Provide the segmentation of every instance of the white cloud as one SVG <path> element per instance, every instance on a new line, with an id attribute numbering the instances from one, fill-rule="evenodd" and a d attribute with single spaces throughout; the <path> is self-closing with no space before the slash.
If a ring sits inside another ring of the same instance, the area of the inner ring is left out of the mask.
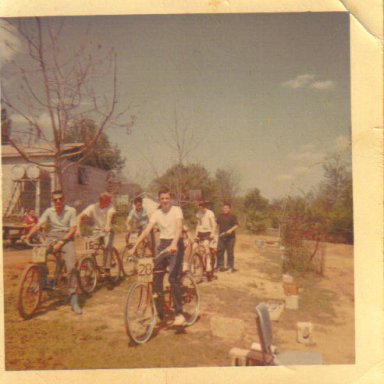
<path id="1" fill-rule="evenodd" d="M 302 88 L 306 86 L 311 83 L 311 82 L 315 77 L 314 75 L 310 74 L 302 74 L 304 75 L 299 75 L 295 77 L 295 78 L 282 83 L 282 86 L 295 89 Z"/>
<path id="2" fill-rule="evenodd" d="M 323 81 L 318 81 L 314 82 L 309 86 L 312 88 L 318 90 L 329 90 L 335 88 L 335 82 L 331 80 L 327 80 Z"/>
<path id="3" fill-rule="evenodd" d="M 314 89 L 319 91 L 328 90 L 335 88 L 335 82 L 331 80 L 321 80 L 323 81 L 315 80 L 316 76 L 311 74 L 303 74 L 297 76 L 294 78 L 280 84 L 284 87 L 295 89 L 305 88 L 309 88 Z"/>

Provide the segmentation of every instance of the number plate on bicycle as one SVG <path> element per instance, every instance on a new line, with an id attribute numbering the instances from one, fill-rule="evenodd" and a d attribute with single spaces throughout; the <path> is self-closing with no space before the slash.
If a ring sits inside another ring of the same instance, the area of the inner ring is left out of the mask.
<path id="1" fill-rule="evenodd" d="M 146 258 L 142 258 L 138 259 L 137 270 L 138 277 L 138 281 L 148 283 L 146 282 L 151 282 L 153 279 L 153 267 L 154 265 L 153 260 L 154 259 L 145 257 Z"/>
<path id="2" fill-rule="evenodd" d="M 135 244 L 138 238 L 138 233 L 136 232 L 134 232 L 130 234 L 129 239 L 129 244 Z"/>
<path id="3" fill-rule="evenodd" d="M 84 240 L 84 249 L 86 253 L 91 253 L 101 248 L 100 240 L 98 238 L 90 237 L 85 237 Z"/>
<path id="4" fill-rule="evenodd" d="M 32 261 L 35 263 L 45 263 L 46 261 L 47 247 L 43 246 L 37 246 L 33 248 L 32 255 Z"/>

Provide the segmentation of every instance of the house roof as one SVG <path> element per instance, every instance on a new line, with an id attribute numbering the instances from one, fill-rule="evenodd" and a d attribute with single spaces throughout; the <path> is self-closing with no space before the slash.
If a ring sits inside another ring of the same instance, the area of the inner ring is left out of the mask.
<path id="1" fill-rule="evenodd" d="M 41 157 L 54 156 L 56 150 L 52 146 L 46 145 L 37 145 L 33 147 L 24 147 L 22 148 L 28 156 L 33 157 Z M 1 145 L 1 154 L 2 158 L 21 157 L 20 153 L 11 145 Z M 71 152 L 72 150 L 81 148 L 86 145 L 83 143 L 67 143 L 63 145 L 63 152 Z"/>

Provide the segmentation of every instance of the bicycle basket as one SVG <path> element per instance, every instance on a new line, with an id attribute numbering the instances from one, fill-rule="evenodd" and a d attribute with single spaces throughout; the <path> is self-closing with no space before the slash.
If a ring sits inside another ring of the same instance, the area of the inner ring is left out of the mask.
<path id="1" fill-rule="evenodd" d="M 153 258 L 145 257 L 141 258 L 139 258 L 137 262 L 137 269 L 138 281 L 146 283 L 151 282 L 153 279 L 153 269 L 154 265 Z"/>
<path id="2" fill-rule="evenodd" d="M 46 262 L 46 258 L 48 247 L 46 246 L 37 246 L 33 248 L 32 255 L 32 261 L 35 263 L 44 263 Z"/>

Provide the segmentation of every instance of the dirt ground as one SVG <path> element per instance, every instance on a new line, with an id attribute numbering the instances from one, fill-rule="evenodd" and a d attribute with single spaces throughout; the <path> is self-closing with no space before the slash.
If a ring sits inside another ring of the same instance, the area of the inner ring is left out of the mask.
<path id="1" fill-rule="evenodd" d="M 255 307 L 259 302 L 273 300 L 284 300 L 281 270 L 281 250 L 274 244 L 257 247 L 255 241 L 264 237 L 240 234 L 237 240 L 235 256 L 237 273 L 220 272 L 216 280 L 199 284 L 201 299 L 200 317 L 197 323 L 177 335 L 173 329 L 162 330 L 153 336 L 145 345 L 131 346 L 124 328 L 123 312 L 128 290 L 135 278 L 131 277 L 123 280 L 113 290 L 103 285 L 89 297 L 82 297 L 83 312 L 81 316 L 75 315 L 67 304 L 57 299 L 47 303 L 32 320 L 22 320 L 16 309 L 17 287 L 20 276 L 31 257 L 31 250 L 4 250 L 5 353 L 5 366 L 7 370 L 79 369 L 108 368 L 229 366 L 230 362 L 228 351 L 233 347 L 249 348 L 252 343 L 258 341 L 255 319 Z M 273 322 L 274 343 L 280 351 L 318 351 L 322 353 L 323 364 L 351 364 L 355 363 L 354 312 L 353 246 L 338 244 L 326 244 L 325 277 L 302 281 L 298 311 L 285 309 L 278 322 Z M 313 345 L 299 344 L 296 340 L 297 321 L 310 321 L 314 324 Z M 123 248 L 123 236 L 117 236 L 117 249 Z"/>

